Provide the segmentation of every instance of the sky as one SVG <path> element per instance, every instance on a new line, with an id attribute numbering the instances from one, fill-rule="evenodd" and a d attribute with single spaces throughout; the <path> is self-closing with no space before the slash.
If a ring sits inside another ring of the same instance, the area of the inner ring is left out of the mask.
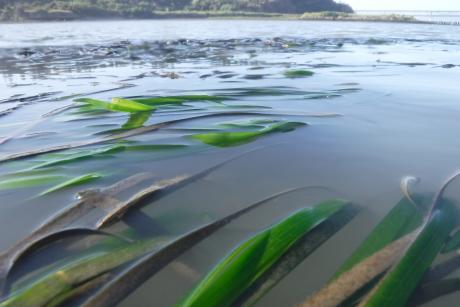
<path id="1" fill-rule="evenodd" d="M 340 2 L 347 3 L 351 5 L 355 10 L 434 10 L 432 11 L 439 10 L 446 11 L 453 10 L 460 11 L 460 0 L 341 0 Z"/>

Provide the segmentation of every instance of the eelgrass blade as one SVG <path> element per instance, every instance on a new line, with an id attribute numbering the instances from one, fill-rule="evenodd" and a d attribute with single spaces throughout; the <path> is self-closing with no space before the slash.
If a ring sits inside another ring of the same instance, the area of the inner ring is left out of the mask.
<path id="1" fill-rule="evenodd" d="M 457 216 L 458 212 L 455 206 L 449 202 L 443 200 L 444 194 L 448 186 L 456 179 L 460 176 L 459 171 L 447 180 L 436 194 L 430 207 L 429 214 L 426 215 L 424 222 L 413 241 L 399 260 L 366 297 L 360 306 L 403 306 L 407 301 L 430 266 L 442 248 L 458 221 Z"/>
<path id="2" fill-rule="evenodd" d="M 132 113 L 126 123 L 122 125 L 122 129 L 133 129 L 141 127 L 148 121 L 152 114 L 152 112 L 139 112 L 135 113 Z"/>
<path id="3" fill-rule="evenodd" d="M 448 202 L 442 199 L 443 194 L 447 187 L 460 174 L 456 174 L 447 180 L 435 196 L 419 228 L 407 235 L 388 245 L 345 271 L 334 279 L 325 287 L 305 301 L 301 306 L 336 306 L 351 298 L 355 293 L 387 270 L 393 268 L 383 279 L 383 284 L 394 271 L 399 272 L 405 269 L 406 277 L 410 279 L 404 292 L 396 293 L 394 303 L 403 304 L 416 286 L 421 277 L 441 248 L 445 240 L 454 226 L 455 220 L 455 208 Z M 407 257 L 412 257 L 411 261 L 422 260 L 421 266 L 416 268 L 406 267 L 400 267 L 401 263 L 405 263 Z M 391 283 L 382 289 L 389 290 L 385 295 L 392 295 L 389 291 L 398 291 Z M 421 255 L 417 254 L 420 244 L 427 249 L 426 254 Z M 380 282 L 371 293 L 380 294 Z M 444 218 L 441 224 L 437 223 L 440 215 Z M 373 299 L 372 295 L 363 301 L 365 305 L 369 299 Z M 431 249 L 425 245 L 428 240 L 428 245 L 432 244 Z M 435 237 L 430 237 L 433 233 Z"/>
<path id="4" fill-rule="evenodd" d="M 125 150 L 125 145 L 113 145 L 93 150 L 85 151 L 69 155 L 62 158 L 57 159 L 46 162 L 41 163 L 31 168 L 36 169 L 45 168 L 73 163 L 94 158 L 109 154 L 121 152 L 121 151 Z"/>
<path id="5" fill-rule="evenodd" d="M 233 214 L 217 221 L 208 224 L 181 237 L 158 252 L 148 254 L 137 261 L 132 265 L 122 272 L 112 281 L 106 285 L 97 293 L 86 301 L 83 306 L 87 307 L 92 306 L 97 306 L 101 307 L 108 306 L 112 306 L 127 296 L 154 274 L 181 254 L 216 231 L 242 215 L 263 205 L 269 201 L 278 197 L 305 188 L 297 188 L 281 192 L 273 195 Z M 336 211 L 343 203 L 340 201 L 330 201 L 331 211 L 333 205 L 337 206 Z"/>
<path id="6" fill-rule="evenodd" d="M 68 180 L 53 187 L 45 191 L 41 192 L 38 196 L 42 196 L 53 193 L 57 191 L 76 186 L 88 183 L 101 178 L 103 176 L 102 175 L 94 173 L 92 174 L 88 174 L 84 175 Z"/>
<path id="7" fill-rule="evenodd" d="M 58 295 L 54 298 L 48 303 L 45 305 L 48 307 L 56 307 L 65 306 L 64 303 L 73 306 L 72 299 L 77 299 L 81 296 L 87 293 L 96 289 L 102 284 L 109 281 L 111 277 L 111 273 L 105 273 L 94 278 L 89 281 L 66 292 Z"/>
<path id="8" fill-rule="evenodd" d="M 349 258 L 347 259 L 327 285 L 305 301 L 301 306 L 305 307 L 314 306 L 336 306 L 342 304 L 353 296 L 358 291 L 384 272 L 399 258 L 415 236 L 415 229 L 422 224 L 426 209 L 421 206 L 414 206 L 410 200 L 403 198 L 385 217 L 374 229 L 371 233 Z M 421 203 L 420 198 L 417 196 L 416 200 Z"/>
<path id="9" fill-rule="evenodd" d="M 130 100 L 140 103 L 153 106 L 170 105 L 182 105 L 187 100 L 182 99 L 167 97 L 153 97 L 149 98 L 131 98 Z"/>
<path id="10" fill-rule="evenodd" d="M 288 132 L 293 130 L 301 126 L 305 126 L 305 123 L 295 122 L 281 122 L 269 126 L 263 129 L 256 131 L 225 132 L 218 132 L 212 133 L 198 134 L 191 136 L 191 137 L 209 145 L 221 147 L 227 147 L 239 145 L 243 144 L 248 143 L 262 136 L 273 133 L 278 132 Z"/>
<path id="11" fill-rule="evenodd" d="M 342 304 L 351 298 L 356 292 L 376 279 L 396 262 L 414 239 L 417 233 L 415 231 L 391 243 L 379 251 L 375 253 L 339 276 L 298 306 L 305 307 L 334 307 Z"/>
<path id="12" fill-rule="evenodd" d="M 288 78 L 299 78 L 310 77 L 314 75 L 314 72 L 310 71 L 311 70 L 300 69 L 297 69 L 293 70 L 288 70 L 284 72 L 284 76 Z"/>
<path id="13" fill-rule="evenodd" d="M 239 246 L 217 265 L 212 270 L 178 306 L 229 306 L 248 288 L 252 285 L 293 245 L 304 235 L 344 207 L 345 201 L 333 200 L 316 205 L 311 208 L 301 210 L 248 240 Z"/>
<path id="14" fill-rule="evenodd" d="M 66 176 L 54 175 L 38 175 L 36 176 L 30 176 L 18 178 L 7 179 L 0 181 L 0 191 L 3 190 L 18 189 L 32 187 L 41 186 L 50 184 L 54 184 L 66 179 Z"/>
<path id="15" fill-rule="evenodd" d="M 155 107 L 147 105 L 134 101 L 126 99 L 118 98 L 113 98 L 112 101 L 112 109 L 118 111 L 124 111 L 133 113 L 134 112 L 139 112 L 154 111 Z"/>
<path id="16" fill-rule="evenodd" d="M 72 289 L 89 281 L 96 277 L 109 271 L 165 243 L 154 239 L 128 245 L 124 247 L 116 249 L 108 253 L 98 254 L 79 260 L 45 276 L 24 289 L 12 294 L 10 297 L 0 304 L 0 307 L 27 306 L 46 306 L 57 297 L 73 290 Z"/>
<path id="17" fill-rule="evenodd" d="M 140 103 L 154 106 L 169 105 L 181 105 L 186 102 L 203 101 L 219 102 L 223 100 L 227 100 L 230 98 L 221 96 L 201 95 L 182 95 L 178 96 L 171 96 L 159 97 L 133 98 L 129 100 L 135 101 Z"/>
<path id="18" fill-rule="evenodd" d="M 122 112 L 126 112 L 130 113 L 137 112 L 153 111 L 156 109 L 152 106 L 146 105 L 138 102 L 120 98 L 113 98 L 111 102 L 107 102 L 95 99 L 87 98 L 81 98 L 74 100 L 77 102 L 82 102 L 87 104 L 94 108 L 105 109 L 105 110 Z"/>
<path id="19" fill-rule="evenodd" d="M 176 119 L 133 129 L 128 131 L 100 138 L 93 139 L 86 141 L 81 141 L 52 147 L 48 147 L 31 150 L 0 157 L 0 163 L 35 156 L 46 153 L 50 153 L 70 149 L 78 148 L 93 145 L 106 143 L 139 135 L 155 131 L 175 124 L 199 119 L 219 117 L 242 116 L 276 116 L 281 114 L 276 113 L 243 111 L 230 111 L 226 112 L 214 112 L 208 113 L 204 112 L 191 117 L 187 114 L 190 117 Z M 312 116 L 316 117 L 331 116 L 339 116 L 336 114 L 316 114 L 291 113 L 282 115 L 299 116 Z"/>
<path id="20" fill-rule="evenodd" d="M 97 230 L 122 217 L 127 210 L 137 205 L 147 198 L 162 191 L 166 190 L 170 193 L 179 188 L 191 182 L 201 179 L 217 169 L 260 148 L 252 150 L 247 151 L 235 156 L 195 174 L 191 176 L 179 176 L 168 180 L 156 181 L 148 187 L 138 192 L 125 201 L 119 201 L 114 197 L 119 193 L 149 178 L 149 174 L 138 174 L 123 180 L 110 187 L 100 190 L 90 190 L 79 193 L 80 200 L 71 206 L 61 211 L 46 221 L 27 237 L 21 240 L 4 252 L 0 254 L 0 295 L 3 291 L 4 285 L 9 272 L 14 264 L 29 248 L 36 247 L 42 241 L 51 236 L 55 237 L 59 234 L 74 229 L 80 229 L 85 228 L 91 230 Z M 98 211 L 91 219 L 78 225 L 74 225 L 75 222 L 95 208 L 104 209 Z"/>
<path id="21" fill-rule="evenodd" d="M 331 237 L 351 221 L 355 217 L 359 210 L 357 207 L 347 204 L 345 207 L 306 234 L 286 253 L 264 274 L 248 289 L 244 293 L 234 304 L 238 306 L 253 306 L 277 284 L 291 272 L 305 259 Z"/>
<path id="22" fill-rule="evenodd" d="M 335 274 L 334 277 L 335 278 L 347 271 L 360 262 L 383 248 L 390 243 L 411 232 L 421 225 L 426 209 L 421 206 L 416 207 L 409 199 L 403 198 L 384 218 L 372 231 L 353 253 L 342 265 Z M 416 198 L 417 200 L 421 200 L 421 198 Z"/>
<path id="23" fill-rule="evenodd" d="M 443 203 L 431 216 L 427 223 L 405 254 L 389 273 L 387 273 L 360 306 L 404 306 L 417 286 L 423 275 L 432 263 L 440 251 L 444 243 L 455 226 L 457 211 L 455 207 L 448 203 Z"/>

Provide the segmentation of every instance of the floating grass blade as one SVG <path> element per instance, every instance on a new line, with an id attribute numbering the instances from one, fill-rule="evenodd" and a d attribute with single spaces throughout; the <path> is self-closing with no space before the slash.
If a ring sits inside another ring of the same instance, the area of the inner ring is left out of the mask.
<path id="1" fill-rule="evenodd" d="M 299 127 L 307 125 L 305 123 L 295 122 L 281 122 L 269 126 L 265 128 L 258 131 L 227 132 L 220 132 L 212 133 L 198 134 L 191 136 L 191 137 L 209 145 L 221 147 L 226 147 L 235 146 L 243 144 L 248 143 L 262 136 L 273 133 L 278 132 L 288 132 L 293 130 Z"/>
<path id="2" fill-rule="evenodd" d="M 43 196 L 60 190 L 88 183 L 103 177 L 99 174 L 92 173 L 94 174 L 89 174 L 80 176 L 69 180 L 64 182 L 49 189 L 39 194 L 38 196 Z"/>
<path id="3" fill-rule="evenodd" d="M 119 111 L 134 112 L 142 112 L 151 111 L 155 110 L 155 108 L 151 106 L 147 105 L 134 101 L 126 99 L 118 98 L 113 98 L 112 101 L 112 109 Z"/>
<path id="4" fill-rule="evenodd" d="M 187 100 L 182 99 L 167 97 L 151 97 L 149 98 L 133 98 L 129 100 L 131 100 L 140 103 L 153 106 L 170 105 L 182 105 Z"/>
<path id="5" fill-rule="evenodd" d="M 151 112 L 138 112 L 136 113 L 131 113 L 130 117 L 126 123 L 122 125 L 122 129 L 132 129 L 141 127 L 148 121 L 152 114 Z"/>
<path id="6" fill-rule="evenodd" d="M 299 69 L 295 69 L 297 70 L 288 70 L 284 72 L 284 76 L 288 78 L 299 78 L 310 77 L 314 75 L 314 72 L 313 72 L 309 70 Z"/>
<path id="7" fill-rule="evenodd" d="M 124 99 L 120 98 L 113 98 L 111 102 L 107 102 L 95 99 L 89 98 L 79 98 L 74 101 L 79 102 L 85 103 L 89 105 L 94 108 L 105 109 L 105 110 L 122 112 L 126 112 L 130 113 L 137 112 L 153 111 L 156 109 L 152 106 L 146 105 L 138 102 Z"/>
<path id="8" fill-rule="evenodd" d="M 134 145 L 126 146 L 125 150 L 128 151 L 164 151 L 171 150 L 184 149 L 188 147 L 187 145 L 179 144 L 148 144 L 146 145 Z"/>
<path id="9" fill-rule="evenodd" d="M 109 154 L 116 153 L 123 151 L 127 147 L 124 145 L 114 145 L 94 150 L 80 152 L 80 153 L 71 154 L 71 155 L 58 159 L 47 162 L 45 162 L 33 167 L 32 169 L 46 168 L 55 166 L 68 164 L 101 156 Z"/>
<path id="10" fill-rule="evenodd" d="M 144 104 L 156 106 L 161 105 L 168 105 L 172 104 L 181 105 L 186 102 L 203 101 L 219 102 L 223 100 L 227 100 L 230 98 L 221 96 L 203 95 L 181 95 L 179 96 L 174 96 L 154 97 L 138 98 L 134 98 L 130 99 L 130 100 Z"/>
<path id="11" fill-rule="evenodd" d="M 58 183 L 58 182 L 66 179 L 66 177 L 57 175 L 38 175 L 34 176 L 26 177 L 19 178 L 7 179 L 0 181 L 0 191 L 3 190 L 16 189 L 32 187 Z"/>
<path id="12" fill-rule="evenodd" d="M 100 100 L 89 98 L 78 98 L 80 99 L 76 99 L 73 101 L 78 102 L 84 103 L 87 105 L 91 107 L 102 109 L 110 110 L 110 104 L 111 103 Z"/>
<path id="13" fill-rule="evenodd" d="M 83 141 L 61 145 L 53 147 L 40 148 L 23 152 L 21 152 L 0 157 L 0 163 L 15 160 L 31 157 L 46 153 L 50 153 L 93 145 L 107 143 L 116 140 L 124 139 L 135 136 L 159 130 L 159 129 L 167 127 L 171 125 L 191 120 L 217 117 L 234 116 L 273 116 L 282 115 L 308 117 L 337 117 L 342 115 L 335 113 L 280 113 L 280 114 L 260 112 L 254 112 L 233 111 L 235 112 L 202 113 L 198 115 L 185 118 L 181 118 L 150 125 L 134 129 L 114 135 L 106 136 L 108 137 L 94 139 L 87 141 Z"/>
<path id="14" fill-rule="evenodd" d="M 239 246 L 215 267 L 179 305 L 184 306 L 229 306 L 264 273 L 294 244 L 306 233 L 341 209 L 346 203 L 342 201 L 336 200 L 322 203 L 312 208 L 301 210 L 275 225 L 248 240 Z"/>
<path id="15" fill-rule="evenodd" d="M 159 130 L 159 129 L 167 127 L 171 125 L 193 120 L 218 117 L 235 116 L 276 116 L 281 114 L 250 111 L 230 111 L 226 112 L 219 112 L 203 113 L 185 118 L 181 118 L 141 127 L 117 134 L 85 141 L 81 141 L 52 147 L 41 148 L 13 154 L 1 157 L 0 158 L 0 163 L 35 156 L 46 153 L 50 153 L 64 150 L 77 148 L 110 142 L 116 140 L 124 139 L 135 136 Z M 339 114 L 328 114 L 290 113 L 286 113 L 281 115 L 298 116 L 328 117 L 332 116 L 335 117 Z"/>
<path id="16" fill-rule="evenodd" d="M 20 178 L 37 176 L 46 175 L 62 171 L 62 167 L 49 167 L 51 168 L 37 169 L 29 169 L 17 171 L 18 172 L 9 173 L 2 175 L 2 178 Z"/>

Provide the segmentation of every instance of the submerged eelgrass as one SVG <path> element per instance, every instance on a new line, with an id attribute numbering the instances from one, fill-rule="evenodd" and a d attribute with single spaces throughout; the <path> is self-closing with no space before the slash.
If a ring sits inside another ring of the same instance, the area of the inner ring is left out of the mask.
<path id="1" fill-rule="evenodd" d="M 234 250 L 217 265 L 211 271 L 179 305 L 184 307 L 189 306 L 229 306 L 264 273 L 295 243 L 304 235 L 316 226 L 344 207 L 346 201 L 333 200 L 316 205 L 311 208 L 301 210 L 282 221 L 246 241 Z"/>

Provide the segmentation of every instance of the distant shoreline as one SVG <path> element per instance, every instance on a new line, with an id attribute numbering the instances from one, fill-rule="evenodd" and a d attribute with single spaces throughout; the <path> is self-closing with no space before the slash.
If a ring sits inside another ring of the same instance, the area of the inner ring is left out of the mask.
<path id="1" fill-rule="evenodd" d="M 347 13 L 333 12 L 325 12 L 298 14 L 264 13 L 232 12 L 206 12 L 199 11 L 195 12 L 159 12 L 147 18 L 129 18 L 117 16 L 107 16 L 84 18 L 77 16 L 65 16 L 61 15 L 57 16 L 50 15 L 44 16 L 37 16 L 30 18 L 17 21 L 4 20 L 0 20 L 1 24 L 14 24 L 38 22 L 52 22 L 83 21 L 97 21 L 136 20 L 140 19 L 145 20 L 160 20 L 183 19 L 250 19 L 273 20 L 293 20 L 316 21 L 331 21 L 354 22 L 375 22 L 396 23 L 419 24 L 439 24 L 435 22 L 417 20 L 413 17 L 401 15 L 364 15 Z"/>

